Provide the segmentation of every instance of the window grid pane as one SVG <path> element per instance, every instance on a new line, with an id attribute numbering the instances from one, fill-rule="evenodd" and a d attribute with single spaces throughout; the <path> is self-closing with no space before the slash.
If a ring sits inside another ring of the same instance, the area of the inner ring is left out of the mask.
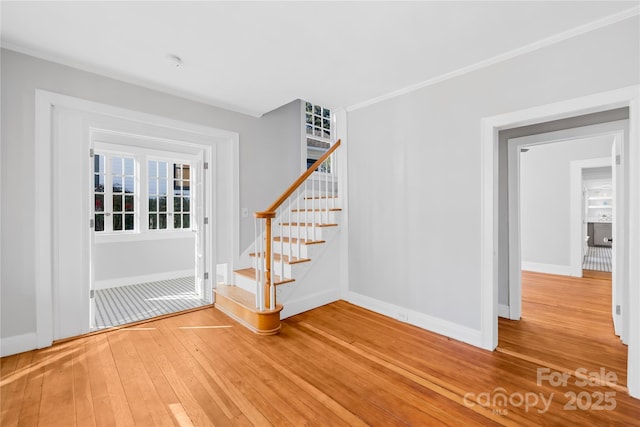
<path id="1" fill-rule="evenodd" d="M 185 217 L 189 217 L 190 205 L 190 173 L 191 169 L 189 164 L 174 164 L 173 167 L 174 172 L 173 177 L 173 210 L 174 218 L 173 225 L 174 229 L 181 229 L 190 228 L 190 220 L 184 220 Z"/>

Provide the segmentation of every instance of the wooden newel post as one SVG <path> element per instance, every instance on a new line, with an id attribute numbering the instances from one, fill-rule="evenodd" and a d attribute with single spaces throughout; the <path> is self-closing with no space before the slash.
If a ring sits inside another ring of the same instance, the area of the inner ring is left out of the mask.
<path id="1" fill-rule="evenodd" d="M 267 309 L 271 308 L 271 289 L 272 279 L 271 275 L 272 243 L 272 231 L 271 227 L 272 223 L 272 219 L 276 216 L 275 212 L 264 211 L 266 212 L 255 212 L 255 218 L 263 218 L 265 221 L 265 259 L 264 257 L 265 265 L 265 283 L 263 284 L 264 294 L 264 302 Z M 274 307 L 275 305 L 275 292 L 274 294 Z"/>

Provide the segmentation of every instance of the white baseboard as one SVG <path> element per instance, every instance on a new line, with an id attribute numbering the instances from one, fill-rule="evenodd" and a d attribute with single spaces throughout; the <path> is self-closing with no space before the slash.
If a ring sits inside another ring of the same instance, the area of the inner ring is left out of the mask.
<path id="1" fill-rule="evenodd" d="M 521 270 L 535 272 L 567 276 L 574 276 L 573 268 L 569 265 L 565 265 L 547 264 L 541 263 L 527 262 L 523 261 L 521 265 Z"/>
<path id="2" fill-rule="evenodd" d="M 510 317 L 510 310 L 508 305 L 500 304 L 498 304 L 498 316 L 500 317 L 509 319 Z"/>
<path id="3" fill-rule="evenodd" d="M 470 328 L 445 320 L 379 300 L 353 292 L 349 292 L 347 301 L 351 303 L 378 313 L 419 327 L 466 343 L 478 347 L 482 347 L 482 340 L 481 331 Z"/>
<path id="4" fill-rule="evenodd" d="M 94 289 L 98 290 L 111 288 L 121 286 L 126 286 L 136 284 L 167 280 L 176 279 L 195 275 L 195 269 L 191 269 L 187 270 L 175 271 L 145 275 L 124 277 L 123 278 L 94 281 Z"/>
<path id="5" fill-rule="evenodd" d="M 306 296 L 298 299 L 288 300 L 283 303 L 284 307 L 281 313 L 281 320 L 301 313 L 336 301 L 340 299 L 340 289 L 336 288 Z"/>
<path id="6" fill-rule="evenodd" d="M 37 337 L 36 332 L 3 338 L 0 339 L 0 357 L 12 355 L 36 349 L 37 347 Z"/>

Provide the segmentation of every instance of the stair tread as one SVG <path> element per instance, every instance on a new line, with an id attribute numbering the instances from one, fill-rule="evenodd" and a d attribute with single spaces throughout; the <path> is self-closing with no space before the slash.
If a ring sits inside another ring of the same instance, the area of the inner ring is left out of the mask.
<path id="1" fill-rule="evenodd" d="M 327 211 L 327 209 L 323 209 L 317 208 L 315 209 L 294 209 L 290 212 L 316 212 Z M 336 212 L 341 211 L 343 210 L 340 208 L 329 208 L 328 211 L 332 212 Z"/>
<path id="2" fill-rule="evenodd" d="M 289 243 L 290 240 L 292 244 L 297 244 L 299 239 L 295 238 L 283 237 L 278 236 L 273 238 L 274 241 L 278 241 L 278 242 L 282 241 L 284 243 Z M 326 241 L 324 240 L 310 240 L 300 239 L 300 244 L 303 245 L 310 245 L 315 244 L 326 243 Z"/>
<path id="3" fill-rule="evenodd" d="M 255 268 L 249 267 L 251 268 L 240 269 L 234 271 L 235 273 L 248 278 L 255 280 L 256 272 Z M 292 278 L 285 278 L 283 279 L 274 274 L 273 279 L 275 286 L 288 283 L 296 281 Z"/>
<path id="4" fill-rule="evenodd" d="M 278 253 L 274 253 L 272 254 L 274 261 L 279 261 L 284 258 L 284 262 L 287 264 L 294 264 L 311 261 L 311 259 L 307 258 L 302 258 L 290 257 L 287 255 L 282 255 Z M 249 256 L 254 257 L 256 256 L 256 253 L 250 253 Z"/>
<path id="5" fill-rule="evenodd" d="M 307 196 L 303 198 L 307 200 L 316 199 L 329 199 L 338 198 L 338 196 L 317 196 L 313 197 L 309 196 Z"/>
<path id="6" fill-rule="evenodd" d="M 288 223 L 280 223 L 280 225 L 285 226 L 290 226 L 288 225 L 295 226 L 300 226 L 298 225 L 311 227 L 315 225 L 317 227 L 329 227 L 338 226 L 338 224 L 336 223 L 320 224 L 322 223 L 300 223 L 294 222 L 290 223 L 286 222 Z"/>

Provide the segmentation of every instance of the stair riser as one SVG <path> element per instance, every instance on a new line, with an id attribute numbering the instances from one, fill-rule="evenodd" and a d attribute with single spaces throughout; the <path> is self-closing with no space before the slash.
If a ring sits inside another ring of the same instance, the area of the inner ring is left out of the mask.
<path id="1" fill-rule="evenodd" d="M 332 211 L 326 212 L 325 210 L 320 212 L 306 212 L 306 216 L 304 212 L 291 212 L 291 222 L 297 222 L 320 223 L 338 223 L 340 216 L 340 212 Z M 283 218 L 282 222 L 289 222 L 289 218 L 286 213 Z"/>
<path id="2" fill-rule="evenodd" d="M 273 247 L 274 253 L 283 253 L 288 256 L 292 255 L 297 258 L 308 258 L 313 259 L 315 254 L 320 250 L 322 243 L 309 245 L 303 245 L 301 244 L 299 248 L 295 243 L 290 246 L 286 241 L 283 245 L 279 242 L 274 242 Z"/>
<path id="3" fill-rule="evenodd" d="M 300 270 L 304 268 L 304 264 L 309 263 L 307 262 L 293 264 L 289 264 L 285 263 L 283 267 L 284 271 L 284 277 L 282 274 L 281 263 L 278 261 L 273 261 L 273 271 L 275 275 L 280 276 L 286 278 L 295 278 L 296 274 L 300 272 Z M 252 267 L 256 269 L 257 262 L 254 257 L 252 260 Z"/>
<path id="4" fill-rule="evenodd" d="M 292 209 L 317 209 L 336 208 L 342 208 L 338 199 L 332 200 L 334 199 L 307 199 L 306 202 L 306 207 L 304 200 L 300 200 L 299 207 L 296 202 L 291 203 Z M 285 207 L 288 208 L 288 206 Z"/>
<path id="5" fill-rule="evenodd" d="M 291 227 L 291 229 L 288 227 L 282 227 L 282 232 L 284 237 L 288 237 L 301 238 L 309 240 L 327 240 L 327 236 L 330 236 L 331 230 L 329 229 L 337 227 L 319 227 L 315 226 L 315 235 L 314 232 L 313 227 Z M 278 227 L 274 231 L 274 236 L 280 236 L 280 231 Z"/>

